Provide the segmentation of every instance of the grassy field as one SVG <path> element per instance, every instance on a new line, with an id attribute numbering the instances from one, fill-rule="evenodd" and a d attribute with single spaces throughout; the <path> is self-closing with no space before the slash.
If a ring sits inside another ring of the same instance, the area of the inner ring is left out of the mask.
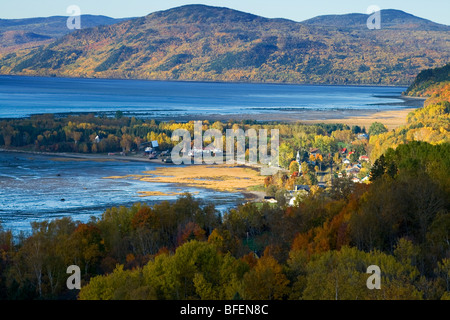
<path id="1" fill-rule="evenodd" d="M 264 176 L 261 176 L 257 169 L 239 165 L 220 164 L 222 165 L 199 165 L 177 166 L 170 166 L 158 167 L 150 171 L 145 171 L 142 175 L 122 176 L 116 176 L 104 177 L 109 179 L 130 178 L 140 179 L 142 181 L 154 182 L 173 183 L 193 187 L 211 189 L 219 191 L 239 192 L 254 191 L 260 187 L 264 182 Z M 142 193 L 143 196 L 157 195 L 151 193 Z"/>

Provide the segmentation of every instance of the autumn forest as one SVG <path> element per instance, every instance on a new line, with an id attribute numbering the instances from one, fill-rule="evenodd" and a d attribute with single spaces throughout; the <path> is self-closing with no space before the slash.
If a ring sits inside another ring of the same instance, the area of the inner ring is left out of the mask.
<path id="1" fill-rule="evenodd" d="M 450 300 L 450 101 L 449 26 L 437 24 L 397 10 L 384 10 L 386 27 L 374 34 L 365 27 L 366 15 L 323 16 L 300 22 L 283 19 L 270 19 L 225 8 L 192 5 L 153 13 L 143 17 L 119 20 L 91 17 L 89 28 L 55 35 L 50 21 L 38 20 L 40 28 L 50 30 L 48 35 L 19 34 L 32 39 L 26 44 L 11 40 L 12 28 L 0 33 L 0 74 L 10 76 L 32 76 L 275 83 L 406 86 L 403 98 L 424 102 L 423 106 L 409 112 L 403 124 L 390 129 L 381 119 L 367 125 L 321 122 L 201 119 L 202 130 L 215 129 L 224 134 L 230 129 L 277 129 L 279 133 L 279 165 L 277 172 L 258 179 L 261 183 L 239 191 L 260 196 L 221 212 L 217 205 L 183 190 L 174 201 L 145 202 L 145 198 L 129 206 L 107 207 L 101 215 L 82 222 L 70 217 L 31 222 L 31 232 L 16 232 L 0 225 L 0 300 L 421 300 Z M 163 166 L 160 158 L 150 158 L 145 148 L 156 145 L 160 154 L 168 154 L 177 143 L 170 138 L 175 130 L 184 129 L 194 136 L 194 121 L 168 120 L 135 117 L 116 110 L 112 113 L 35 114 L 28 117 L 0 119 L 0 151 L 55 155 L 64 153 L 90 159 L 95 156 L 136 157 L 141 154 Z M 367 287 L 367 267 L 377 265 L 381 269 L 380 288 L 372 291 Z M 67 287 L 69 265 L 80 266 L 82 288 L 73 290 Z M 205 139 L 202 148 L 213 142 Z M 11 28 L 4 20 L 0 26 Z"/>

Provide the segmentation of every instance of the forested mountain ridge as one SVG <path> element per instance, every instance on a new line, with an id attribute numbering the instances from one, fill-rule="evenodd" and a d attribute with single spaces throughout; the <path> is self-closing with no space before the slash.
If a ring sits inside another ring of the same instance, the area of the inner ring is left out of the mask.
<path id="1" fill-rule="evenodd" d="M 75 31 L 49 44 L 33 49 L 20 50 L 0 56 L 0 74 L 84 77 L 151 79 L 165 80 L 273 82 L 339 84 L 370 84 L 401 85 L 410 84 L 420 70 L 445 64 L 450 59 L 450 27 L 433 23 L 397 10 L 381 10 L 382 24 L 380 30 L 370 30 L 362 25 L 369 15 L 348 15 L 338 16 L 343 27 L 333 27 L 337 18 L 318 17 L 301 23 L 284 19 L 270 19 L 230 9 L 200 5 L 188 5 L 154 13 L 107 26 L 101 26 Z"/>
<path id="2" fill-rule="evenodd" d="M 432 69 L 428 69 L 424 70 L 419 73 L 414 81 L 404 94 L 411 96 L 428 97 L 426 104 L 430 103 L 439 102 L 443 100 L 450 102 L 450 62 L 448 64 L 439 68 Z"/>
<path id="3" fill-rule="evenodd" d="M 407 29 L 434 30 L 449 31 L 450 27 L 448 26 L 436 23 L 429 20 L 418 17 L 400 10 L 389 9 L 381 10 L 381 28 L 386 29 Z M 303 21 L 302 24 L 321 26 L 327 26 L 331 28 L 339 28 L 352 29 L 356 28 L 365 29 L 367 28 L 367 20 L 370 15 L 357 13 L 350 13 L 352 14 L 332 15 L 325 15 L 319 16 Z"/>
<path id="4" fill-rule="evenodd" d="M 68 17 L 62 16 L 52 16 L 50 17 L 44 17 L 17 19 L 0 19 L 0 53 L 8 53 L 15 50 L 34 47 L 41 45 L 45 45 L 73 31 L 67 27 L 67 23 Z M 97 15 L 80 15 L 80 24 L 81 28 L 89 28 L 101 25 L 109 25 L 120 22 L 127 19 L 117 19 L 105 16 Z"/>

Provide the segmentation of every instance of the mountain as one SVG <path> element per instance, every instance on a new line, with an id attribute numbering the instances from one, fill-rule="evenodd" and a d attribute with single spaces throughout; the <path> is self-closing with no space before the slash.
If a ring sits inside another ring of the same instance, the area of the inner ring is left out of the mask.
<path id="1" fill-rule="evenodd" d="M 40 34 L 37 34 L 33 32 L 28 32 L 20 30 L 21 31 L 7 31 L 0 33 L 0 47 L 8 47 L 20 45 L 32 42 L 47 42 L 53 39 L 52 37 Z"/>
<path id="2" fill-rule="evenodd" d="M 40 47 L 23 49 L 0 55 L 0 73 L 5 74 L 83 77 L 151 79 L 166 80 L 238 81 L 299 83 L 407 85 L 411 83 L 420 70 L 440 66 L 450 61 L 450 27 L 437 24 L 397 10 L 385 10 L 381 12 L 382 26 L 381 30 L 370 30 L 364 26 L 368 16 L 354 14 L 338 16 L 322 16 L 302 22 L 280 19 L 271 19 L 226 8 L 201 5 L 187 5 L 108 25 L 97 26 L 74 31 Z"/>
<path id="3" fill-rule="evenodd" d="M 67 16 L 53 16 L 51 17 L 16 19 L 0 19 L 0 52 L 5 50 L 5 48 L 17 48 L 18 46 L 22 48 L 27 47 L 23 45 L 33 46 L 45 44 L 49 43 L 49 40 L 54 40 L 74 31 L 67 28 Z M 127 19 L 116 19 L 99 15 L 81 15 L 80 18 L 82 28 L 89 28 L 101 25 L 109 25 L 126 20 Z"/>
<path id="4" fill-rule="evenodd" d="M 381 21 L 381 28 L 384 29 L 408 30 L 437 31 L 450 31 L 450 26 L 436 23 L 407 13 L 400 10 L 388 9 L 384 9 L 380 11 Z M 351 13 L 353 14 L 333 15 L 325 15 L 316 17 L 304 21 L 301 23 L 312 26 L 319 26 L 331 28 L 358 29 L 367 29 L 367 20 L 370 16 L 369 14 Z"/>

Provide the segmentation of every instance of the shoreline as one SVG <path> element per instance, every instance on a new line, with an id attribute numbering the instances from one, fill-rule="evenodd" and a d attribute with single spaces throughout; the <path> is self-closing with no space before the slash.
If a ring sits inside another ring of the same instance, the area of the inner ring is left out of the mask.
<path id="1" fill-rule="evenodd" d="M 306 124 L 331 123 L 337 123 L 346 124 L 350 126 L 357 125 L 361 127 L 366 126 L 367 130 L 373 122 L 380 122 L 386 125 L 390 130 L 406 124 L 407 114 L 421 107 L 416 107 L 400 108 L 392 110 L 378 110 L 374 109 L 364 110 L 345 110 L 323 111 L 319 110 L 303 111 L 289 111 L 276 113 L 244 114 L 232 114 L 228 115 L 218 114 L 212 114 L 207 116 L 201 115 L 190 115 L 177 117 L 177 120 L 181 122 L 195 121 L 200 119 L 204 120 L 225 122 L 231 120 L 239 122 L 239 121 L 252 120 L 260 122 L 266 122 L 297 123 Z M 168 121 L 174 118 L 166 117 L 156 119 L 160 121 Z"/>
<path id="2" fill-rule="evenodd" d="M 164 79 L 138 78 L 116 77 L 88 77 L 76 76 L 72 77 L 67 75 L 47 75 L 25 74 L 16 74 L 0 73 L 0 77 L 20 77 L 43 78 L 77 79 L 84 80 L 88 79 L 113 80 L 149 81 L 158 82 L 167 82 L 196 83 L 208 83 L 231 84 L 259 84 L 282 85 L 314 86 L 342 86 L 365 87 L 403 87 L 408 88 L 410 84 L 378 84 L 380 83 L 368 84 L 352 83 L 348 84 L 318 83 L 295 82 L 269 81 L 263 82 L 259 81 L 241 81 L 237 80 L 233 81 L 200 79 L 196 80 Z"/>
<path id="3" fill-rule="evenodd" d="M 216 185 L 215 182 L 224 182 L 231 179 L 222 180 L 226 173 L 218 176 L 217 171 L 224 167 L 232 166 L 231 171 L 236 170 L 235 180 L 250 179 L 250 175 L 244 173 L 247 170 L 258 171 L 259 167 L 245 165 L 241 164 L 227 165 L 226 163 L 219 165 L 199 164 L 183 165 L 183 167 L 178 167 L 177 165 L 164 163 L 159 159 L 148 159 L 139 155 L 117 156 L 110 156 L 103 154 L 99 155 L 93 154 L 58 153 L 52 152 L 41 152 L 25 150 L 5 149 L 0 147 L 0 152 L 12 154 L 17 153 L 31 156 L 35 155 L 51 157 L 55 157 L 55 161 L 61 161 L 56 158 L 62 158 L 70 160 L 93 161 L 109 161 L 128 162 L 130 161 L 155 164 L 159 165 L 150 171 L 159 174 L 152 177 L 148 176 L 149 172 L 143 172 L 141 180 L 150 182 L 161 182 L 175 184 L 181 187 L 187 185 L 193 187 L 201 188 L 223 192 L 230 192 L 239 193 L 244 196 L 245 201 L 263 201 L 265 193 L 261 191 L 250 190 L 247 188 L 237 188 L 233 187 L 229 188 Z M 264 176 L 256 174 L 255 179 L 262 181 Z M 199 181 L 205 179 L 207 183 L 209 178 L 209 184 Z M 231 181 L 232 184 L 236 183 L 236 186 L 240 181 Z M 179 179 L 181 175 L 185 175 L 183 179 Z M 103 177 L 113 179 L 119 177 Z M 172 178 L 175 173 L 177 178 Z M 212 170 L 211 166 L 217 166 Z"/>
<path id="4" fill-rule="evenodd" d="M 89 160 L 94 161 L 118 161 L 127 162 L 132 161 L 139 162 L 152 163 L 159 164 L 163 166 L 168 166 L 169 164 L 163 162 L 159 159 L 148 159 L 147 157 L 136 155 L 129 155 L 125 156 L 115 155 L 99 154 L 87 153 L 85 154 L 60 152 L 62 153 L 54 152 L 45 152 L 28 150 L 12 149 L 8 149 L 0 148 L 0 152 L 9 153 L 20 153 L 28 155 L 37 155 L 62 158 L 73 159 Z"/>
<path id="5" fill-rule="evenodd" d="M 306 124 L 331 123 L 338 123 L 345 124 L 349 126 L 355 126 L 355 125 L 369 129 L 370 125 L 374 122 L 379 122 L 383 124 L 390 130 L 392 130 L 407 124 L 407 117 L 410 112 L 417 110 L 417 108 L 405 108 L 405 109 L 385 111 L 373 112 L 375 113 L 358 114 L 352 115 L 348 117 L 332 118 L 319 120 L 306 120 L 302 122 Z"/>

